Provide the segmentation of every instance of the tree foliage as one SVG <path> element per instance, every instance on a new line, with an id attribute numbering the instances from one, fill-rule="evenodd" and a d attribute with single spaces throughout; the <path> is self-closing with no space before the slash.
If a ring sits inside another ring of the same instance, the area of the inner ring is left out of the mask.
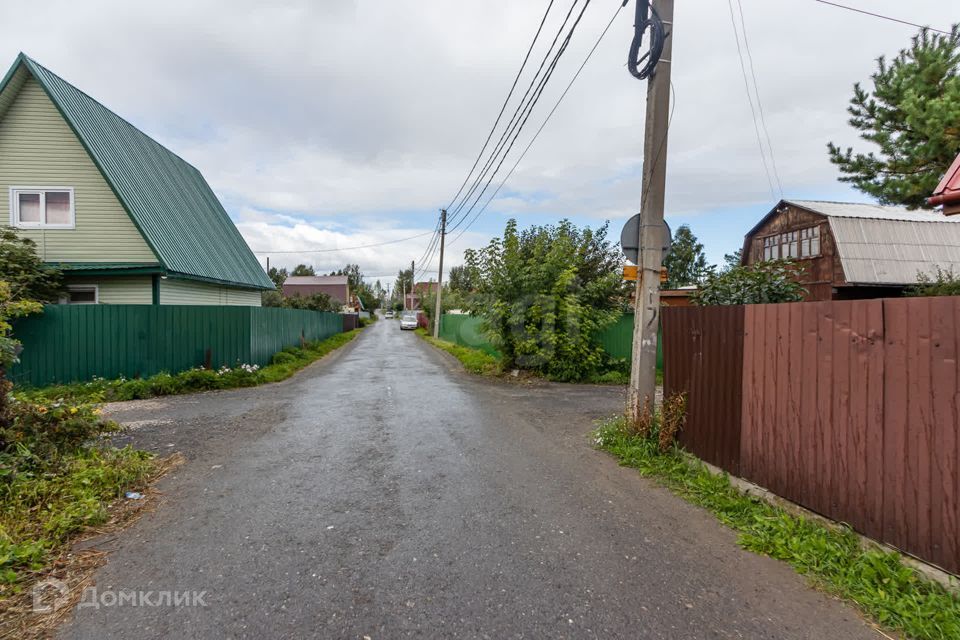
<path id="1" fill-rule="evenodd" d="M 710 271 L 704 252 L 704 247 L 693 233 L 688 225 L 680 225 L 674 234 L 669 253 L 663 260 L 663 265 L 667 270 L 668 279 L 664 287 L 668 289 L 674 289 L 684 286 L 695 285 L 701 282 Z"/>
<path id="2" fill-rule="evenodd" d="M 290 274 L 286 268 L 281 268 L 271 267 L 268 271 L 268 276 L 273 282 L 276 288 L 280 289 L 287 278 Z"/>
<path id="3" fill-rule="evenodd" d="M 907 289 L 905 293 L 908 296 L 920 297 L 921 296 L 955 296 L 960 295 L 960 274 L 956 274 L 952 269 L 944 270 L 938 266 L 935 275 L 931 275 L 921 272 L 917 274 L 917 283 L 913 286 Z"/>
<path id="4" fill-rule="evenodd" d="M 450 269 L 448 276 L 448 285 L 451 290 L 463 293 L 470 293 L 474 288 L 474 284 L 471 278 L 471 271 L 465 266 L 455 266 Z"/>
<path id="5" fill-rule="evenodd" d="M 799 267 L 788 261 L 767 261 L 745 266 L 738 266 L 717 274 L 710 274 L 692 297 L 692 303 L 701 306 L 794 302 L 803 300 L 806 291 L 797 281 Z"/>
<path id="6" fill-rule="evenodd" d="M 842 149 L 832 142 L 828 144 L 829 158 L 842 172 L 841 180 L 878 199 L 881 203 L 903 205 L 913 208 L 923 206 L 960 149 L 960 31 L 955 25 L 950 35 L 932 34 L 925 29 L 913 38 L 911 46 L 903 50 L 889 63 L 881 56 L 878 60 L 878 70 L 872 75 L 873 91 L 867 91 L 857 82 L 848 110 L 851 115 L 849 123 L 860 132 L 860 137 L 876 146 L 877 152 L 855 153 L 852 148 Z"/>
<path id="7" fill-rule="evenodd" d="M 285 297 L 278 291 L 267 291 L 262 294 L 261 303 L 263 307 L 270 307 L 300 309 L 318 311 L 339 312 L 341 308 L 341 304 L 324 293 L 318 293 L 308 296 L 304 296 L 298 293 L 290 297 Z"/>
<path id="8" fill-rule="evenodd" d="M 289 275 L 292 276 L 315 276 L 316 274 L 314 267 L 311 265 L 301 264 L 297 264 L 294 268 Z"/>
<path id="9" fill-rule="evenodd" d="M 738 248 L 735 252 L 724 254 L 724 263 L 720 269 L 725 272 L 738 267 L 741 266 L 742 260 L 742 248 Z"/>
<path id="10" fill-rule="evenodd" d="M 394 284 L 393 296 L 403 303 L 403 297 L 404 293 L 410 293 L 413 285 L 413 272 L 410 268 L 404 270 L 400 270 Z"/>
<path id="11" fill-rule="evenodd" d="M 0 277 L 7 282 L 10 300 L 33 300 L 41 302 L 56 302 L 63 290 L 62 281 L 62 272 L 44 263 L 36 252 L 36 245 L 32 240 L 22 237 L 14 228 L 1 228 L 0 233 Z"/>
<path id="12" fill-rule="evenodd" d="M 622 280 L 620 251 L 607 239 L 608 224 L 595 230 L 578 228 L 566 219 L 557 225 L 535 226 L 519 232 L 515 220 L 509 220 L 502 238 L 494 238 L 484 249 L 466 251 L 466 263 L 475 291 L 470 301 L 470 312 L 483 318 L 487 336 L 503 357 L 505 366 L 532 370 L 558 380 L 582 379 L 606 365 L 609 358 L 596 340 L 597 333 L 617 319 L 626 288 Z"/>

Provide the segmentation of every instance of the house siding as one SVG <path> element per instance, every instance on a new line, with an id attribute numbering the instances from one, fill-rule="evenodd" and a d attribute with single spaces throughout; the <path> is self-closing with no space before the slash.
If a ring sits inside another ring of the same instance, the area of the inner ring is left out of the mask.
<path id="1" fill-rule="evenodd" d="M 831 300 L 833 296 L 833 288 L 846 282 L 839 258 L 836 254 L 835 244 L 828 221 L 824 216 L 791 206 L 787 206 L 780 212 L 769 219 L 749 236 L 746 243 L 745 263 L 752 264 L 763 260 L 763 238 L 772 235 L 819 225 L 821 250 L 819 257 L 797 259 L 796 263 L 802 267 L 803 271 L 800 281 L 807 290 L 806 300 L 811 301 Z"/>
<path id="2" fill-rule="evenodd" d="M 0 225 L 9 226 L 10 218 L 9 187 L 14 186 L 65 186 L 74 188 L 76 220 L 76 229 L 23 230 L 22 235 L 35 241 L 40 258 L 49 262 L 122 262 L 157 263 L 156 257 L 91 159 L 55 106 L 37 82 L 29 77 L 0 119 Z M 16 90 L 16 82 L 4 94 Z"/>
<path id="3" fill-rule="evenodd" d="M 261 292 L 254 290 L 246 290 L 194 281 L 169 278 L 160 281 L 160 304 L 207 305 L 252 306 L 261 306 Z"/>
<path id="4" fill-rule="evenodd" d="M 65 280 L 65 285 L 96 285 L 98 289 L 99 304 L 152 304 L 152 278 L 148 276 L 136 277 L 98 278 L 72 277 L 67 276 Z"/>

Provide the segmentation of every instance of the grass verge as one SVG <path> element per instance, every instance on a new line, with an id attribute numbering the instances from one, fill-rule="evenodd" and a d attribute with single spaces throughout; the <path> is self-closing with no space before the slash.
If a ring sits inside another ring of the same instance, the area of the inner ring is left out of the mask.
<path id="1" fill-rule="evenodd" d="M 462 346 L 444 340 L 433 338 L 424 328 L 417 328 L 415 333 L 434 346 L 452 355 L 459 360 L 467 371 L 475 374 L 487 376 L 500 376 L 503 372 L 498 359 L 482 351 Z"/>
<path id="2" fill-rule="evenodd" d="M 98 403 L 139 399 L 161 396 L 184 394 L 210 390 L 249 387 L 281 381 L 288 378 L 301 369 L 354 339 L 361 329 L 355 329 L 348 332 L 336 334 L 325 340 L 307 343 L 302 347 L 289 347 L 273 356 L 271 364 L 261 368 L 256 365 L 240 364 L 232 368 L 224 367 L 217 370 L 193 369 L 176 374 L 162 373 L 143 379 L 129 379 L 121 378 L 110 380 L 99 378 L 91 381 L 31 389 L 17 389 L 14 396 L 25 401 L 49 401 L 61 399 L 77 403 L 84 402 Z"/>
<path id="3" fill-rule="evenodd" d="M 917 640 L 960 638 L 960 598 L 937 583 L 925 579 L 912 569 L 903 565 L 898 554 L 873 547 L 864 547 L 859 537 L 850 529 L 842 526 L 826 526 L 813 520 L 788 513 L 782 508 L 743 494 L 731 485 L 728 476 L 712 474 L 700 461 L 674 446 L 661 454 L 656 430 L 645 438 L 627 431 L 623 418 L 605 422 L 594 434 L 596 446 L 616 456 L 622 465 L 638 469 L 643 476 L 651 477 L 680 496 L 712 512 L 721 522 L 737 531 L 739 544 L 748 550 L 788 562 L 800 573 L 809 576 L 818 587 L 854 603 L 880 626 L 901 632 Z"/>

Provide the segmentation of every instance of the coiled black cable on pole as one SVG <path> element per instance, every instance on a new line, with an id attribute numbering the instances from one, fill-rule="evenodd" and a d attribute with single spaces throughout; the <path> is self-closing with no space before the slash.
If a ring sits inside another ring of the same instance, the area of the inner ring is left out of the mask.
<path id="1" fill-rule="evenodd" d="M 632 76 L 640 80 L 644 80 L 654 75 L 656 66 L 660 60 L 666 35 L 663 23 L 657 13 L 650 5 L 649 0 L 637 0 L 635 15 L 635 32 L 629 49 L 627 66 Z M 643 34 L 649 29 L 650 33 L 650 43 L 648 51 L 641 56 L 639 54 L 642 44 Z M 624 0 L 623 7 L 630 1 Z"/>

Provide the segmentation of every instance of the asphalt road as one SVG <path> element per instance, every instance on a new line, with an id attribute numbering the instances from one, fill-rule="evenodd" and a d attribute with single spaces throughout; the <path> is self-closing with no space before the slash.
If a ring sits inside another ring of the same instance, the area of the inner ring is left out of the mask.
<path id="1" fill-rule="evenodd" d="M 548 638 L 877 638 L 852 608 L 811 588 L 785 564 L 743 551 L 712 516 L 648 482 L 592 447 L 587 436 L 594 420 L 621 411 L 622 388 L 541 384 L 530 386 L 477 379 L 462 372 L 455 361 L 387 320 L 372 326 L 352 344 L 286 382 L 267 387 L 112 405 L 113 417 L 134 427 L 127 440 L 158 452 L 183 451 L 189 462 L 159 484 L 168 501 L 101 547 L 113 552 L 95 580 L 98 591 L 202 592 L 202 606 L 107 606 L 81 608 L 60 632 L 64 638 Z"/>

